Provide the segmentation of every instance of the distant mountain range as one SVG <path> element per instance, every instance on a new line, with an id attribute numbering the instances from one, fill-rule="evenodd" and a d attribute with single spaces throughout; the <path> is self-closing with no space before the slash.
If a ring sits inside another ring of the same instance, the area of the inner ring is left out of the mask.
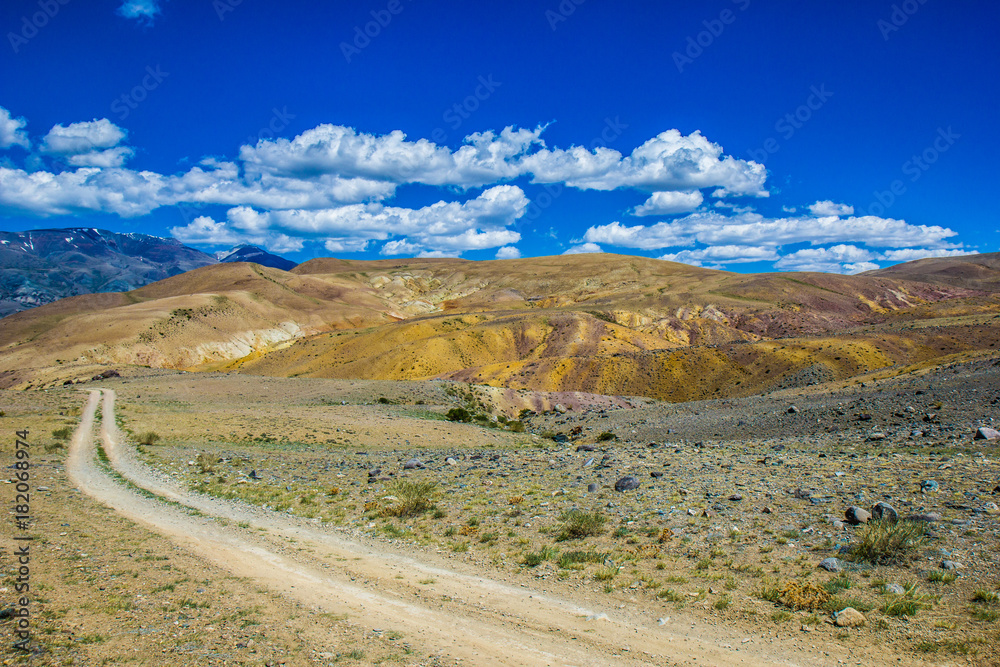
<path id="1" fill-rule="evenodd" d="M 582 392 L 684 401 L 740 396 L 831 381 L 864 380 L 872 373 L 918 373 L 932 366 L 995 353 L 1000 346 L 1000 254 L 918 261 L 861 275 L 795 272 L 738 274 L 642 257 L 587 254 L 506 260 L 418 259 L 362 260 L 315 258 L 287 272 L 251 263 L 215 263 L 125 293 L 84 295 L 8 316 L 0 327 L 0 387 L 54 386 L 92 376 L 100 365 L 140 365 L 196 371 L 225 371 L 277 376 L 402 381 L 440 379 L 491 385 L 515 395 L 517 390 Z"/>
<path id="2" fill-rule="evenodd" d="M 249 245 L 244 245 L 225 252 L 217 253 L 216 256 L 220 262 L 250 262 L 273 268 L 288 271 L 298 265 L 296 263 L 279 256 L 269 253 L 257 247 Z"/>
<path id="3" fill-rule="evenodd" d="M 157 281 L 201 267 L 218 263 L 220 259 L 182 244 L 176 240 L 136 233 L 119 233 L 93 228 L 70 228 L 66 229 L 44 229 L 19 232 L 0 232 L 0 317 L 65 298 L 84 294 L 129 291 Z M 222 262 L 250 261 L 285 270 L 294 267 L 294 263 L 251 246 L 243 246 L 223 254 Z"/>

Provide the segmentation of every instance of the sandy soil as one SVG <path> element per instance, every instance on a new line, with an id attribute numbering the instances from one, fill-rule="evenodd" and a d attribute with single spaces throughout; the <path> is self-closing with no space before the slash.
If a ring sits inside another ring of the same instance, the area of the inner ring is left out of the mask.
<path id="1" fill-rule="evenodd" d="M 811 658 L 773 662 L 762 648 L 747 641 L 737 650 L 719 647 L 719 637 L 698 637 L 649 626 L 623 610 L 596 610 L 534 591 L 371 548 L 292 521 L 288 517 L 193 494 L 169 486 L 124 451 L 113 418 L 115 392 L 104 390 L 101 436 L 111 465 L 136 485 L 206 515 L 248 524 L 266 534 L 251 539 L 246 533 L 165 505 L 117 483 L 97 465 L 90 434 L 99 394 L 92 392 L 71 448 L 67 471 L 85 492 L 133 521 L 153 528 L 237 576 L 249 578 L 320 611 L 347 614 L 363 623 L 405 633 L 428 651 L 478 664 L 529 665 L 679 664 L 686 661 L 714 664 L 824 664 Z M 354 561 L 346 567 L 323 569 L 302 562 L 301 550 L 308 549 L 310 560 Z M 430 576 L 436 580 L 434 600 L 422 599 L 414 580 Z M 729 637 L 729 642 L 742 642 L 743 638 Z M 295 543 L 294 550 L 280 543 Z"/>

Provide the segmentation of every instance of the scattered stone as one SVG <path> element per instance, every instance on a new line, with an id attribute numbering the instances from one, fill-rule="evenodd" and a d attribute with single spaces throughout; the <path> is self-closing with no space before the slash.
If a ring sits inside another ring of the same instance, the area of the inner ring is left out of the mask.
<path id="1" fill-rule="evenodd" d="M 553 407 L 555 411 L 561 414 L 565 414 L 568 410 L 567 407 L 561 404 L 557 404 Z"/>
<path id="2" fill-rule="evenodd" d="M 907 520 L 912 521 L 932 523 L 941 521 L 942 515 L 938 513 L 929 513 L 912 514 L 904 518 Z"/>
<path id="3" fill-rule="evenodd" d="M 873 442 L 877 442 L 885 440 L 887 437 L 885 433 L 879 432 L 875 432 L 870 434 L 866 441 Z"/>
<path id="4" fill-rule="evenodd" d="M 716 512 L 715 512 L 711 510 L 708 509 L 704 510 L 701 516 L 704 517 L 708 518 L 712 518 L 716 516 Z"/>
<path id="5" fill-rule="evenodd" d="M 607 614 L 603 613 L 599 613 L 595 614 L 587 615 L 586 620 L 588 621 L 592 621 L 609 620 Z"/>
<path id="6" fill-rule="evenodd" d="M 905 588 L 901 585 L 897 583 L 890 583 L 885 586 L 885 592 L 892 594 L 901 595 L 905 594 Z"/>
<path id="7" fill-rule="evenodd" d="M 848 524 L 853 525 L 859 525 L 870 521 L 871 515 L 868 511 L 856 506 L 850 506 L 845 513 L 845 517 Z"/>
<path id="8" fill-rule="evenodd" d="M 872 518 L 877 521 L 884 521 L 894 523 L 898 521 L 898 513 L 890 504 L 883 502 L 879 502 L 871 508 L 871 512 Z"/>
<path id="9" fill-rule="evenodd" d="M 939 490 L 939 485 L 937 481 L 933 480 L 925 480 L 921 482 L 921 492 L 928 493 L 935 492 Z"/>
<path id="10" fill-rule="evenodd" d="M 834 614 L 835 625 L 838 627 L 863 627 L 866 623 L 866 617 L 859 611 L 851 607 L 848 607 Z"/>
<path id="11" fill-rule="evenodd" d="M 664 617 L 657 619 L 657 621 L 658 625 L 662 626 L 666 624 L 670 621 L 670 617 Z"/>
<path id="12" fill-rule="evenodd" d="M 552 439 L 554 442 L 562 444 L 569 442 L 569 439 L 567 435 L 563 433 L 557 433 Z"/>
<path id="13" fill-rule="evenodd" d="M 596 447 L 591 444 L 582 444 L 576 447 L 576 452 L 590 452 L 595 451 Z"/>
<path id="14" fill-rule="evenodd" d="M 662 471 L 651 471 L 649 475 L 653 478 L 662 478 L 664 474 Z"/>
<path id="15" fill-rule="evenodd" d="M 425 467 L 423 463 L 419 460 L 414 458 L 406 461 L 403 465 L 403 470 L 420 469 L 424 469 Z"/>
<path id="16" fill-rule="evenodd" d="M 251 470 L 251 471 L 248 476 L 251 479 L 257 480 L 261 478 L 258 475 L 256 470 Z"/>
<path id="17" fill-rule="evenodd" d="M 841 571 L 843 569 L 840 559 L 833 557 L 829 557 L 819 563 L 819 567 L 827 571 L 836 573 Z"/>
<path id="18" fill-rule="evenodd" d="M 454 466 L 458 464 L 457 460 L 452 457 L 448 457 L 445 459 L 445 463 L 450 466 Z"/>
<path id="19" fill-rule="evenodd" d="M 731 494 L 728 499 L 731 501 L 736 502 L 743 500 L 743 496 L 739 494 Z"/>
<path id="20" fill-rule="evenodd" d="M 769 506 L 765 506 L 761 511 L 762 513 L 767 514 L 771 514 L 773 513 L 773 509 Z"/>
<path id="21" fill-rule="evenodd" d="M 787 409 L 787 413 L 792 414 L 796 414 L 800 411 L 799 410 L 794 404 Z"/>
<path id="22" fill-rule="evenodd" d="M 638 489 L 640 484 L 637 478 L 633 476 L 625 476 L 616 481 L 614 488 L 617 491 L 621 492 Z"/>
<path id="23" fill-rule="evenodd" d="M 987 427 L 979 427 L 973 439 L 982 440 L 991 440 L 1000 439 L 1000 431 Z"/>
<path id="24" fill-rule="evenodd" d="M 955 561 L 949 560 L 943 560 L 940 566 L 942 569 L 950 571 L 960 569 L 965 566 Z"/>
<path id="25" fill-rule="evenodd" d="M 597 491 L 599 487 L 596 483 L 589 483 L 587 489 L 588 492 L 592 493 Z"/>
<path id="26" fill-rule="evenodd" d="M 795 498 L 800 499 L 807 499 L 811 498 L 811 493 L 807 491 L 800 488 L 796 488 L 793 494 Z"/>

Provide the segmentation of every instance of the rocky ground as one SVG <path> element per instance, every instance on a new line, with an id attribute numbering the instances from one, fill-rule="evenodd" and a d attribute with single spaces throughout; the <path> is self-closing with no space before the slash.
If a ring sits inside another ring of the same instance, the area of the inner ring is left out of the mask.
<path id="1" fill-rule="evenodd" d="M 979 427 L 990 428 L 1000 396 L 1000 369 L 992 356 L 906 374 L 776 392 L 767 396 L 681 404 L 593 399 L 582 395 L 547 396 L 545 413 L 510 414 L 494 390 L 455 383 L 405 383 L 262 378 L 120 368 L 122 377 L 87 383 L 117 390 L 120 421 L 145 462 L 188 489 L 312 520 L 336 533 L 458 565 L 593 605 L 633 611 L 675 631 L 732 633 L 736 642 L 771 643 L 794 664 L 994 664 L 1000 652 L 999 556 L 1000 440 L 975 439 Z M 126 522 L 74 492 L 63 473 L 62 429 L 74 425 L 85 396 L 71 388 L 0 394 L 4 433 L 27 427 L 36 434 L 37 472 L 47 488 L 38 499 L 39 571 L 38 626 L 41 664 L 283 664 L 444 664 L 407 639 L 353 625 L 349 619 L 326 619 L 323 633 L 308 612 L 248 581 L 234 580 L 158 536 Z M 867 527 L 846 521 L 851 507 L 860 518 L 881 501 L 925 532 L 918 544 L 890 565 L 865 562 L 855 551 Z M 411 516 L 397 516 L 402 493 L 423 482 L 428 506 Z M 838 628 L 833 613 L 848 607 L 858 610 L 853 622 L 864 625 Z M 467 411 L 470 423 L 448 421 L 446 414 L 457 407 Z M 5 442 L 3 455 L 13 460 L 12 443 Z M 23 660 L 8 651 L 10 665 Z"/>

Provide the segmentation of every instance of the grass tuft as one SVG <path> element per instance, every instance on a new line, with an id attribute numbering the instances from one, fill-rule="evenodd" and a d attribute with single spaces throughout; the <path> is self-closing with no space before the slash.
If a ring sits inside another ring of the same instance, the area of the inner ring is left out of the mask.
<path id="1" fill-rule="evenodd" d="M 578 510 L 570 510 L 561 516 L 563 524 L 556 538 L 559 542 L 574 539 L 580 539 L 601 534 L 607 519 L 599 511 L 585 512 Z"/>
<path id="2" fill-rule="evenodd" d="M 925 542 L 925 526 L 922 522 L 904 521 L 894 523 L 883 521 L 869 522 L 859 535 L 858 542 L 852 546 L 849 556 L 854 561 L 865 562 L 875 565 L 890 565 L 903 563 L 911 559 L 915 550 Z"/>
<path id="3" fill-rule="evenodd" d="M 387 489 L 389 494 L 397 498 L 395 503 L 380 510 L 381 516 L 402 518 L 417 516 L 435 508 L 434 504 L 431 499 L 436 490 L 436 484 L 432 482 L 412 482 L 408 480 L 398 480 Z"/>

